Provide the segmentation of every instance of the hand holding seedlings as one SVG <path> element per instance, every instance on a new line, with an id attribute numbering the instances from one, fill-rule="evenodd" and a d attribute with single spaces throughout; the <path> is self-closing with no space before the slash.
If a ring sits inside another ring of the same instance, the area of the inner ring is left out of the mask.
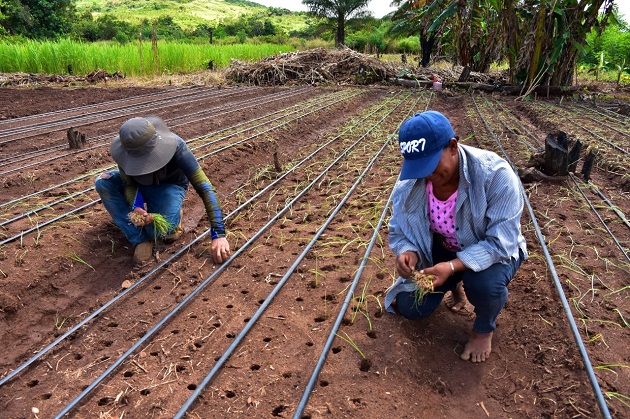
<path id="1" fill-rule="evenodd" d="M 396 269 L 399 275 L 404 278 L 409 278 L 418 262 L 418 257 L 416 253 L 412 251 L 407 251 L 398 255 L 396 259 Z"/>
<path id="2" fill-rule="evenodd" d="M 105 207 L 116 224 L 134 246 L 134 263 L 139 264 L 147 262 L 152 258 L 153 244 L 157 238 L 163 238 L 166 244 L 176 240 L 183 232 L 181 226 L 183 214 L 182 203 L 190 183 L 203 202 L 210 223 L 213 240 L 221 239 L 213 247 L 212 257 L 220 263 L 230 257 L 230 248 L 227 242 L 223 215 L 216 191 L 194 155 L 184 140 L 169 129 L 161 118 L 153 116 L 131 118 L 123 123 L 110 146 L 111 155 L 118 166 L 117 170 L 111 170 L 97 177 L 95 187 Z M 133 211 L 129 213 L 125 203 L 133 207 Z M 146 209 L 154 209 L 160 213 L 149 213 Z M 168 220 L 160 214 L 167 214 Z M 144 228 L 149 224 L 154 228 Z M 179 219 L 174 215 L 179 213 Z"/>
<path id="3" fill-rule="evenodd" d="M 149 213 L 142 208 L 136 207 L 133 211 L 128 214 L 129 219 L 132 224 L 137 227 L 141 227 L 152 223 L 154 218 L 153 214 Z"/>

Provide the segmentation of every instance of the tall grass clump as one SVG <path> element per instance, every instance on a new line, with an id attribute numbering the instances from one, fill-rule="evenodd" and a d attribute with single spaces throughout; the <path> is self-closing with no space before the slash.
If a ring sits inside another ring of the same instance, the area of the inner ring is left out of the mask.
<path id="1" fill-rule="evenodd" d="M 168 41 L 158 41 L 157 65 L 157 74 L 155 70 L 155 55 L 152 50 L 150 42 L 133 42 L 122 44 L 115 42 L 104 42 L 88 43 L 69 40 L 49 41 L 28 40 L 20 43 L 10 43 L 0 39 L 0 72 L 10 73 L 15 72 L 57 74 L 67 74 L 70 67 L 75 75 L 84 75 L 100 68 L 111 73 L 119 71 L 128 76 L 144 76 L 193 72 L 208 68 L 208 64 L 211 60 L 215 68 L 228 67 L 232 58 L 242 61 L 255 61 L 282 52 L 294 51 L 295 47 L 288 45 L 260 44 L 215 45 L 211 44 L 193 44 Z"/>

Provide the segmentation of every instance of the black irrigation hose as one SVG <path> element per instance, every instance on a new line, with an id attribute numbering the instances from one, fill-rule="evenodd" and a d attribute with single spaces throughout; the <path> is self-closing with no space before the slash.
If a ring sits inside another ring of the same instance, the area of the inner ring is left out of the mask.
<path id="1" fill-rule="evenodd" d="M 206 109 L 190 114 L 164 119 L 171 129 L 184 125 L 188 125 L 194 123 L 207 119 L 214 118 L 231 113 L 242 111 L 246 109 L 266 104 L 302 94 L 306 89 L 304 88 L 296 91 L 289 91 L 278 94 L 271 94 L 258 97 L 254 99 L 247 99 L 231 103 L 228 107 L 221 105 Z M 0 167 L 15 163 L 21 161 L 31 159 L 33 154 L 42 154 L 52 152 L 67 147 L 66 143 L 7 157 L 0 160 Z M 211 115 L 202 118 L 198 118 L 193 121 L 184 122 L 177 124 L 171 124 L 170 122 L 180 119 L 192 117 L 199 114 Z M 89 142 L 93 143 L 105 140 L 113 137 L 116 133 L 107 133 L 91 138 Z M 97 147 L 91 147 L 91 148 L 83 149 L 68 153 L 62 157 L 87 151 Z M 98 147 L 109 145 L 107 144 L 98 144 Z M 217 113 L 213 113 L 214 110 L 222 112 Z M 29 166 L 43 162 L 40 161 Z M 241 106 L 244 104 L 249 104 L 246 106 Z M 0 174 L 9 173 L 5 172 Z"/>
<path id="2" fill-rule="evenodd" d="M 199 159 L 203 159 L 211 155 L 217 154 L 220 152 L 257 137 L 267 132 L 272 131 L 322 109 L 333 105 L 341 101 L 346 100 L 354 96 L 361 94 L 361 91 L 353 95 L 345 96 L 337 100 L 310 111 L 282 124 L 276 126 L 259 133 L 225 146 L 199 157 Z M 0 246 L 7 243 L 11 242 L 23 237 L 23 235 L 34 231 L 38 231 L 40 228 L 85 208 L 100 202 L 100 198 L 79 208 L 61 215 L 29 229 L 23 231 L 15 235 L 0 241 Z M 93 186 L 85 191 L 88 191 L 95 188 Z M 236 135 L 236 133 L 229 135 L 231 136 Z M 275 119 L 283 119 L 281 117 Z M 273 122 L 274 120 L 265 123 Z"/>
<path id="3" fill-rule="evenodd" d="M 540 151 L 544 148 L 540 147 L 537 147 L 533 145 L 510 127 L 509 128 L 504 121 L 499 115 L 494 108 L 490 102 L 482 94 L 482 98 L 483 98 L 487 106 L 491 108 L 497 119 L 511 134 L 515 136 L 522 142 L 530 148 L 536 152 Z M 496 104 L 496 99 L 495 102 Z"/>
<path id="4" fill-rule="evenodd" d="M 65 114 L 72 112 L 86 111 L 93 108 L 97 108 L 103 106 L 108 106 L 122 102 L 128 102 L 129 100 L 133 100 L 146 98 L 163 95 L 166 92 L 158 92 L 156 93 L 151 93 L 129 97 L 103 102 L 96 104 L 80 106 L 74 108 L 70 108 L 38 114 L 4 120 L 0 122 L 0 126 L 18 122 L 27 121 L 44 117 L 49 117 L 61 114 Z M 177 92 L 181 90 L 186 90 L 195 88 L 188 87 L 184 88 L 180 87 L 172 90 L 173 92 Z"/>
<path id="5" fill-rule="evenodd" d="M 600 125 L 602 125 L 622 135 L 630 138 L 630 135 L 626 132 L 621 131 L 616 128 L 597 119 L 585 114 L 581 114 L 581 116 L 586 118 Z M 562 107 L 565 111 L 570 112 L 572 111 L 569 108 L 568 110 L 566 105 L 557 105 Z"/>
<path id="6" fill-rule="evenodd" d="M 349 306 L 358 282 L 369 259 L 374 245 L 378 237 L 380 236 L 379 231 L 388 212 L 392 198 L 391 192 L 385 205 L 378 222 L 374 229 L 374 232 L 358 268 L 353 280 L 348 289 L 346 296 L 335 321 L 328 336 L 327 340 L 321 352 L 317 363 L 306 386 L 292 419 L 300 419 L 315 386 L 320 373 L 324 365 L 331 347 L 336 336 L 336 333 L 342 322 L 346 311 Z M 400 127 L 400 123 L 395 132 L 389 136 L 388 141 L 393 137 Z M 430 102 L 431 97 L 425 107 L 426 111 Z M 403 120 L 410 115 L 408 114 Z"/>
<path id="7" fill-rule="evenodd" d="M 41 160 L 13 169 L 1 172 L 0 175 L 4 175 L 30 167 L 67 157 L 67 156 L 86 152 L 98 148 L 104 147 L 108 145 L 107 143 L 100 143 L 102 144 L 97 144 L 91 147 L 78 150 L 59 156 L 52 157 L 45 160 Z M 97 137 L 93 140 L 102 140 L 108 137 L 113 137 L 114 133 L 109 133 Z M 61 145 L 53 146 L 44 150 L 48 151 L 53 151 L 65 147 L 65 145 Z M 154 111 L 161 108 L 174 106 L 179 103 L 169 103 L 161 107 L 153 107 L 152 110 Z M 97 122 L 102 122 L 108 120 L 120 118 L 120 114 L 116 116 L 108 118 L 101 119 Z M 199 99 L 196 99 L 195 102 L 207 99 L 207 95 Z M 214 97 L 220 97 L 228 94 L 226 93 L 219 95 L 211 95 Z M 216 114 L 205 118 L 206 119 L 218 116 Z M 213 109 L 207 109 L 202 112 L 207 112 Z M 12 156 L 16 158 L 21 156 Z M 218 105 L 216 108 L 220 108 Z M 28 138 L 27 136 L 22 138 Z"/>
<path id="8" fill-rule="evenodd" d="M 628 125 L 630 122 L 630 118 L 627 116 L 598 105 L 594 101 L 593 105 L 595 109 L 600 109 L 605 112 L 599 112 L 590 108 L 579 105 L 587 109 L 589 109 L 593 112 L 600 114 L 616 121 L 624 125 Z"/>
<path id="9" fill-rule="evenodd" d="M 596 216 L 604 227 L 627 260 L 630 262 L 630 257 L 623 247 L 617 239 L 613 232 L 609 229 L 605 221 L 601 217 L 590 201 L 587 197 L 582 189 L 577 182 L 575 175 L 569 172 L 569 175 L 578 189 L 582 196 L 590 207 L 592 211 Z"/>
<path id="10" fill-rule="evenodd" d="M 574 317 L 557 274 L 553 261 L 546 245 L 544 237 L 541 231 L 534 212 L 526 192 L 519 178 L 520 188 L 532 222 L 534 225 L 537 237 L 542 248 L 557 291 L 568 322 L 581 357 L 598 406 L 603 417 L 607 419 L 612 419 L 610 412 L 604 398 L 585 347 L 574 319 Z M 479 110 L 473 96 L 473 102 L 488 131 L 493 137 L 502 151 L 505 157 L 516 173 L 517 169 L 501 145 L 499 140 L 496 136 Z"/>
<path id="11" fill-rule="evenodd" d="M 276 285 L 272 291 L 236 337 L 218 360 L 210 371 L 198 385 L 190 396 L 174 417 L 175 418 L 182 418 L 210 382 L 219 371 L 224 364 L 248 333 L 286 283 L 320 237 L 343 207 L 354 191 L 359 185 L 367 173 L 372 167 L 385 148 L 388 144 L 392 136 L 388 136 L 379 150 L 372 158 L 363 171 L 357 178 L 355 182 L 313 237 Z M 308 191 L 321 178 L 328 172 L 333 165 L 349 152 L 349 148 L 311 183 L 304 191 Z M 385 117 L 380 121 L 358 139 L 355 145 L 369 134 L 369 132 L 382 122 Z M 289 206 L 297 201 L 297 197 Z M 280 216 L 275 216 L 273 222 Z"/>
<path id="12" fill-rule="evenodd" d="M 100 168 L 81 176 L 60 184 L 51 186 L 51 187 L 20 197 L 4 203 L 0 203 L 0 208 L 19 202 L 25 199 L 33 197 L 43 193 L 48 192 L 57 188 L 71 184 L 87 177 L 95 175 L 105 170 L 109 170 L 115 167 L 115 165 L 111 165 L 103 168 Z M 260 117 L 219 130 L 187 141 L 187 143 L 192 143 L 206 138 L 211 135 L 215 135 L 220 132 L 232 129 L 236 127 L 250 123 L 257 120 L 263 119 L 271 115 L 281 112 L 283 111 L 281 110 L 272 113 L 272 114 Z M 192 148 L 192 150 L 206 146 L 217 141 L 212 141 L 199 146 Z M 248 129 L 231 134 L 231 136 L 247 131 Z M 287 115 L 289 115 L 298 111 L 293 111 Z M 256 126 L 261 126 L 265 124 L 260 124 Z M 296 107 L 299 105 L 295 105 L 291 107 Z M 226 136 L 222 138 L 230 138 Z M 293 120 L 299 119 L 297 118 Z"/>
<path id="13" fill-rule="evenodd" d="M 39 223 L 34 227 L 24 230 L 18 234 L 0 241 L 0 246 L 5 244 L 16 240 L 19 238 L 21 239 L 24 235 L 32 232 L 37 231 L 41 228 L 72 214 L 94 205 L 101 201 L 99 197 L 97 200 L 90 202 L 75 209 L 60 215 L 56 217 L 46 221 L 40 224 Z"/>
<path id="14" fill-rule="evenodd" d="M 95 380 L 89 385 L 54 418 L 60 419 L 71 410 L 111 373 L 127 358 L 176 314 L 190 301 L 209 284 L 239 255 L 246 249 L 279 219 L 283 215 L 319 181 L 334 165 L 348 154 L 352 148 L 354 148 L 367 133 L 366 133 L 347 149 L 343 152 L 318 176 L 279 212 L 270 220 L 226 261 L 221 265 L 170 312 L 164 317 L 129 349 L 112 364 Z M 255 322 L 249 321 L 248 326 Z"/>
<path id="15" fill-rule="evenodd" d="M 128 105 L 117 109 L 104 111 L 94 116 L 82 116 L 50 122 L 43 122 L 38 124 L 38 128 L 34 128 L 28 127 L 15 129 L 10 132 L 0 133 L 0 138 L 15 134 L 24 133 L 37 129 L 62 126 L 74 126 L 78 123 L 95 119 L 101 121 L 119 118 L 123 115 L 128 114 L 129 111 L 136 111 L 142 109 L 151 108 L 152 110 L 175 106 L 181 103 L 180 99 L 188 99 L 191 95 L 195 98 L 190 102 L 184 102 L 187 104 L 204 100 L 209 97 L 215 97 L 219 98 L 234 93 L 233 91 L 221 91 L 218 93 L 214 90 L 208 91 L 196 92 L 176 97 L 175 100 L 173 98 L 161 99 L 159 101 Z M 29 135 L 2 141 L 0 143 L 3 144 L 36 136 L 42 134 L 29 134 Z M 60 131 L 66 128 L 60 128 L 52 131 Z"/>
<path id="16" fill-rule="evenodd" d="M 598 134 L 593 132 L 567 116 L 563 116 L 556 110 L 552 109 L 548 106 L 544 106 L 549 110 L 554 113 L 559 115 L 559 116 L 564 118 L 588 133 L 602 141 L 607 144 L 611 147 L 624 154 L 630 154 L 630 151 L 622 148 L 610 141 L 606 139 Z"/>
<path id="17" fill-rule="evenodd" d="M 78 330 L 100 314 L 157 272 L 169 264 L 203 238 L 211 231 L 208 229 L 168 258 L 159 264 L 128 288 L 99 308 L 76 325 L 25 362 L 0 380 L 0 387 L 9 381 L 14 377 Z M 291 173 L 315 156 L 316 154 L 325 149 L 340 137 L 354 128 L 350 127 L 321 146 L 308 155 L 290 169 L 257 193 L 225 217 L 226 221 L 241 210 L 253 202 Z M 357 122 L 354 126 L 357 126 L 373 114 L 384 107 L 384 103 L 381 107 Z"/>
<path id="18" fill-rule="evenodd" d="M 613 204 L 600 190 L 597 186 L 590 181 L 588 181 L 588 186 L 596 192 L 616 214 L 626 226 L 626 227 L 630 228 L 630 222 L 618 208 L 618 207 Z"/>

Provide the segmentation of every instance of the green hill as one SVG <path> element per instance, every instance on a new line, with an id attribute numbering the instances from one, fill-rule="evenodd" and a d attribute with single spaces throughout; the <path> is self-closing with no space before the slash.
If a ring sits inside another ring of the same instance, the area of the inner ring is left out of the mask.
<path id="1" fill-rule="evenodd" d="M 80 13 L 88 11 L 96 18 L 104 14 L 108 14 L 121 20 L 136 24 L 146 19 L 150 21 L 161 17 L 168 16 L 177 24 L 184 29 L 193 29 L 202 24 L 211 25 L 236 19 L 240 16 L 259 15 L 261 19 L 268 19 L 275 26 L 287 32 L 294 30 L 302 30 L 310 24 L 310 18 L 304 13 L 298 13 L 266 7 L 257 3 L 244 0 L 77 0 L 77 9 Z"/>

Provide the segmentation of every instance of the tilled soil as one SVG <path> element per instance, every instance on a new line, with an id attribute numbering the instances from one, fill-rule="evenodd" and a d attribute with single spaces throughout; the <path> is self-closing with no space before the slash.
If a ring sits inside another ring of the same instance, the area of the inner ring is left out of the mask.
<path id="1" fill-rule="evenodd" d="M 311 88 L 187 87 L 154 88 L 0 88 L 0 340 L 0 410 L 3 417 L 172 417 L 186 413 L 191 417 L 328 417 L 371 418 L 596 417 L 609 410 L 614 418 L 630 417 L 629 292 L 628 227 L 623 216 L 630 213 L 628 178 L 628 119 L 585 104 L 553 101 L 517 102 L 511 97 L 471 95 L 454 91 L 433 92 L 380 87 Z M 523 184 L 529 201 L 521 220 L 530 255 L 510 285 L 510 298 L 499 318 L 490 360 L 477 365 L 458 358 L 472 328 L 473 306 L 456 313 L 442 306 L 429 318 L 412 322 L 382 310 L 383 295 L 395 279 L 394 258 L 387 245 L 388 198 L 401 165 L 395 133 L 402 120 L 428 107 L 446 113 L 463 143 L 507 154 L 516 167 L 523 170 L 551 131 L 567 131 L 571 143 L 578 139 L 599 152 L 588 185 L 579 174 L 559 179 L 543 177 Z M 200 199 L 191 187 L 184 202 L 184 235 L 173 244 L 157 243 L 154 261 L 134 268 L 131 249 L 92 191 L 95 175 L 113 166 L 108 147 L 120 124 L 131 116 L 158 115 L 190 145 L 220 195 L 234 256 L 219 267 L 208 258 L 208 222 Z M 80 149 L 68 149 L 67 130 L 85 134 L 86 144 Z M 594 185 L 613 205 L 612 210 L 594 190 Z"/>

